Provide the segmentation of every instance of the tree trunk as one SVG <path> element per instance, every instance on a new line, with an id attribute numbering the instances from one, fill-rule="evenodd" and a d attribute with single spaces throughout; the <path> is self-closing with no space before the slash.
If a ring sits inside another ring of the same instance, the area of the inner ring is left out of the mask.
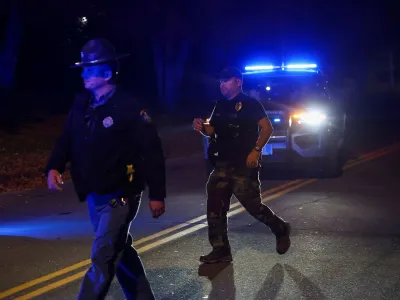
<path id="1" fill-rule="evenodd" d="M 15 71 L 17 62 L 19 46 L 21 41 L 22 33 L 22 26 L 21 17 L 17 1 L 11 1 L 10 8 L 10 13 L 8 23 L 6 30 L 6 37 L 5 44 L 4 48 L 0 50 L 0 89 L 5 90 L 11 89 L 14 87 L 15 79 Z"/>
<path id="2" fill-rule="evenodd" d="M 176 11 L 169 11 L 165 19 L 164 24 L 161 24 L 160 33 L 153 37 L 153 52 L 157 75 L 157 82 L 159 99 L 166 110 L 171 112 L 177 109 L 180 85 L 182 81 L 185 64 L 188 56 L 189 42 L 187 32 L 187 24 L 184 23 Z"/>

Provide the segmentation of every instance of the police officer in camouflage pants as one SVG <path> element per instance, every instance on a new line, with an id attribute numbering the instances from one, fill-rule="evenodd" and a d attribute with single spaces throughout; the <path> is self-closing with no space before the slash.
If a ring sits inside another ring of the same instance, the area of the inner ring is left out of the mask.
<path id="1" fill-rule="evenodd" d="M 212 247 L 212 252 L 199 258 L 201 262 L 208 263 L 231 262 L 232 258 L 229 240 L 227 234 L 227 214 L 230 204 L 230 200 L 233 194 L 247 211 L 255 218 L 269 227 L 276 237 L 276 251 L 280 254 L 286 253 L 290 246 L 290 225 L 279 217 L 267 206 L 261 202 L 261 185 L 259 179 L 259 162 L 262 148 L 268 141 L 272 133 L 273 129 L 262 105 L 259 101 L 250 97 L 242 92 L 242 85 L 243 79 L 241 71 L 233 67 L 227 67 L 220 73 L 220 87 L 223 99 L 217 102 L 207 124 L 201 119 L 194 119 L 192 128 L 206 136 L 211 136 L 215 142 L 209 150 L 209 155 L 214 163 L 214 169 L 209 178 L 207 185 L 207 216 L 209 241 Z"/>

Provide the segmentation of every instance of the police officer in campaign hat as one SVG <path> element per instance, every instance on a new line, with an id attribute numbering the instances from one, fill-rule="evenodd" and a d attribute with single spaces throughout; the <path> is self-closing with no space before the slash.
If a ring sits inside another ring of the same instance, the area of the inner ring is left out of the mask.
<path id="1" fill-rule="evenodd" d="M 212 252 L 199 258 L 204 263 L 232 262 L 231 249 L 227 234 L 228 228 L 227 214 L 229 210 L 231 196 L 235 195 L 238 200 L 253 217 L 270 228 L 276 238 L 276 251 L 280 254 L 286 253 L 290 246 L 290 225 L 279 217 L 267 206 L 261 202 L 261 186 L 259 178 L 259 161 L 262 149 L 269 139 L 273 131 L 272 126 L 261 103 L 257 100 L 243 93 L 242 89 L 243 75 L 239 69 L 232 67 L 227 67 L 220 73 L 220 89 L 224 99 L 217 102 L 207 124 L 201 119 L 194 119 L 193 128 L 204 135 L 213 137 L 215 143 L 208 154 L 215 156 L 211 159 L 215 165 L 207 183 L 207 217 L 209 241 L 212 247 Z"/>
<path id="2" fill-rule="evenodd" d="M 136 100 L 114 84 L 119 67 L 118 60 L 128 54 L 117 54 L 112 44 L 104 39 L 92 39 L 82 47 L 81 60 L 72 67 L 82 67 L 82 76 L 86 92 L 77 96 L 69 114 L 62 133 L 56 143 L 47 165 L 46 171 L 49 190 L 62 190 L 62 174 L 69 162 L 73 184 L 80 201 L 87 200 L 90 217 L 95 233 L 91 257 L 92 265 L 84 277 L 78 299 L 104 299 L 115 275 L 122 287 L 127 299 L 155 299 L 144 269 L 138 254 L 132 245 L 132 238 L 129 232 L 131 223 L 138 211 L 142 194 L 147 184 L 149 191 L 149 204 L 153 217 L 157 218 L 165 212 L 166 185 L 165 174 L 165 160 L 160 139 L 157 130 L 148 113 Z"/>

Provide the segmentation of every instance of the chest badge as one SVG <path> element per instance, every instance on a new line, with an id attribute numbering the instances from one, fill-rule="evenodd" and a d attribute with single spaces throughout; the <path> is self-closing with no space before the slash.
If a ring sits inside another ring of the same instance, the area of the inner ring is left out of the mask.
<path id="1" fill-rule="evenodd" d="M 106 117 L 103 121 L 103 125 L 105 128 L 109 128 L 110 127 L 114 124 L 113 119 L 109 116 L 110 117 Z"/>
<path id="2" fill-rule="evenodd" d="M 236 111 L 238 111 L 239 112 L 242 108 L 242 103 L 241 102 L 237 102 L 235 106 Z"/>

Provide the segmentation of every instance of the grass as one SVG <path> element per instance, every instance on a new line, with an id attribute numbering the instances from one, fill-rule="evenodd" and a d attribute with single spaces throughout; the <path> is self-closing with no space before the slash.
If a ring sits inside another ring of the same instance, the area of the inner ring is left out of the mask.
<path id="1" fill-rule="evenodd" d="M 5 132 L 0 131 L 0 193 L 28 190 L 41 187 L 45 187 L 47 184 L 43 171 L 54 144 L 62 129 L 66 116 L 52 117 L 40 122 L 31 123 L 22 127 L 18 134 L 11 135 Z M 168 121 L 162 119 L 158 124 L 166 158 L 173 158 L 185 156 L 202 151 L 202 145 L 200 136 L 192 130 L 190 124 L 187 120 L 180 124 L 168 124 Z M 68 170 L 63 176 L 64 180 L 71 179 Z"/>
<path id="2" fill-rule="evenodd" d="M 18 134 L 11 135 L 0 131 L 0 193 L 32 189 L 38 187 L 46 186 L 46 180 L 43 171 L 54 143 L 60 132 L 66 116 L 54 117 L 40 123 L 26 125 L 22 127 Z M 68 171 L 64 176 L 65 179 L 69 179 Z"/>

